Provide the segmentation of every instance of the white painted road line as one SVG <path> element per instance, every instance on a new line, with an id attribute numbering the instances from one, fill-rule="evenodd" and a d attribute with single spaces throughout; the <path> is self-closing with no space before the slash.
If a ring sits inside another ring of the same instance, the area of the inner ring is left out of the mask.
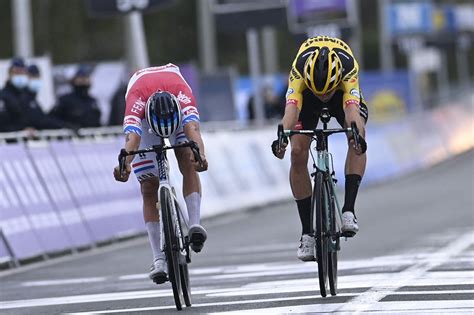
<path id="1" fill-rule="evenodd" d="M 211 288 L 199 287 L 193 288 L 193 296 L 204 295 L 215 298 L 222 297 L 239 297 L 302 292 L 318 292 L 318 288 L 316 278 L 309 278 L 305 279 L 292 279 L 258 282 L 253 282 L 235 287 L 225 288 Z M 61 305 L 70 304 L 82 304 L 95 302 L 116 301 L 155 298 L 158 297 L 172 297 L 172 292 L 170 288 L 154 289 L 150 290 L 80 295 L 44 298 L 4 301 L 0 302 L 0 309 L 10 309 L 43 306 Z M 394 291 L 389 294 L 398 295 L 420 294 L 419 292 L 430 294 L 438 294 L 438 292 L 443 292 L 452 294 L 473 293 L 474 290 L 456 290 L 436 291 L 435 288 L 440 283 L 452 285 L 469 284 L 474 286 L 474 278 L 468 276 L 468 271 L 460 272 L 447 272 L 442 277 L 443 272 L 433 272 L 425 274 L 426 278 L 421 281 L 417 279 L 410 283 L 411 286 L 425 285 L 434 287 L 433 290 L 425 289 L 422 291 L 416 291 L 416 289 L 400 291 Z M 339 278 L 339 290 L 352 290 L 363 291 L 376 286 L 381 283 L 386 283 L 394 277 L 393 273 L 368 274 L 341 276 Z M 360 293 L 346 293 L 350 295 L 360 295 Z M 429 277 L 430 274 L 435 274 L 435 277 Z M 338 294 L 338 296 L 346 296 L 343 294 Z"/>
<path id="2" fill-rule="evenodd" d="M 473 314 L 473 301 L 460 300 L 462 301 L 424 301 L 408 302 L 404 301 L 400 302 L 384 302 L 373 306 L 366 311 L 372 314 L 418 314 Z M 354 313 L 350 311 L 339 311 L 343 303 L 335 303 L 333 304 L 316 304 L 293 306 L 276 307 L 234 311 L 226 312 L 219 312 L 209 313 L 209 315 L 244 315 L 248 314 L 261 315 L 288 314 L 299 314 L 303 313 L 318 314 L 325 314 L 329 313 L 341 315 L 345 314 L 350 315 Z"/>
<path id="3" fill-rule="evenodd" d="M 369 290 L 343 305 L 339 311 L 344 312 L 349 311 L 355 314 L 359 314 L 370 309 L 381 300 L 388 295 L 392 294 L 401 287 L 411 284 L 424 275 L 431 269 L 439 266 L 443 264 L 453 257 L 470 247 L 474 242 L 474 233 L 466 233 L 465 235 L 456 239 L 440 250 L 436 251 L 433 256 L 437 259 L 425 259 L 420 261 L 411 267 L 399 273 L 393 274 L 392 279 L 385 281 L 380 284 L 376 285 Z"/>
<path id="4" fill-rule="evenodd" d="M 106 278 L 104 277 L 94 277 L 90 278 L 79 278 L 67 279 L 49 280 L 33 281 L 25 282 L 21 283 L 21 286 L 29 287 L 44 286 L 64 285 L 75 284 L 82 284 L 91 283 L 102 282 L 106 280 Z"/>
<path id="5" fill-rule="evenodd" d="M 318 295 L 313 295 L 309 296 L 291 297 L 260 299 L 229 301 L 218 302 L 208 303 L 197 303 L 192 305 L 191 309 L 203 307 L 222 306 L 237 305 L 258 303 L 275 302 L 297 301 L 302 300 L 306 300 L 317 299 L 321 297 Z M 147 307 L 141 308 L 136 308 L 116 310 L 97 310 L 88 312 L 68 313 L 69 314 L 94 314 L 101 313 L 99 314 L 118 313 L 127 313 L 136 312 L 153 311 L 170 309 L 174 309 L 176 308 L 175 304 L 170 306 Z M 341 294 L 337 296 L 352 296 L 352 294 Z"/>

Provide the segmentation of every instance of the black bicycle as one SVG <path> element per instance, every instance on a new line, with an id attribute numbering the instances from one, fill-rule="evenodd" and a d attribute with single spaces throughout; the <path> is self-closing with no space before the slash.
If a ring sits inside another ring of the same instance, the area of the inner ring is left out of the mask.
<path id="1" fill-rule="evenodd" d="M 327 125 L 331 118 L 328 108 L 323 108 L 321 112 L 320 118 L 323 124 L 323 129 L 305 130 L 284 130 L 282 125 L 278 125 L 278 137 L 280 145 L 284 136 L 288 137 L 297 134 L 308 135 L 316 144 L 315 148 L 317 155 L 316 159 L 310 149 L 314 171 L 311 175 L 314 180 L 312 197 L 311 226 L 316 243 L 316 257 L 318 265 L 318 276 L 321 296 L 326 297 L 327 294 L 328 282 L 331 295 L 337 295 L 337 274 L 338 252 L 340 249 L 340 238 L 344 236 L 354 236 L 341 233 L 342 212 L 336 195 L 335 186 L 337 182 L 333 166 L 332 154 L 328 152 L 328 137 L 333 134 L 338 133 L 351 133 L 356 146 L 360 147 L 360 136 L 355 122 L 352 123 L 350 128 L 328 129 Z"/>
<path id="2" fill-rule="evenodd" d="M 191 261 L 190 251 L 189 247 L 190 245 L 188 233 L 189 228 L 186 216 L 178 203 L 175 190 L 172 186 L 169 179 L 169 165 L 166 154 L 166 150 L 189 147 L 192 150 L 195 160 L 202 165 L 202 160 L 199 151 L 198 145 L 194 142 L 190 141 L 185 143 L 173 146 L 155 145 L 146 149 L 128 152 L 123 148 L 119 155 L 119 165 L 121 174 L 123 174 L 125 169 L 125 159 L 127 156 L 151 152 L 155 152 L 159 176 L 159 182 L 157 211 L 160 211 L 161 225 L 161 248 L 165 255 L 167 260 L 168 272 L 168 278 L 172 285 L 174 299 L 177 310 L 181 310 L 183 302 L 188 307 L 192 305 L 191 296 L 191 291 L 189 278 L 188 265 Z"/>

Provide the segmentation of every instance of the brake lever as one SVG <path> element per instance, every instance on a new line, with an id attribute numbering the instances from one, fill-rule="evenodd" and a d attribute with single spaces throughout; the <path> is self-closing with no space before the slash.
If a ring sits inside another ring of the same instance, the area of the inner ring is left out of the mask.
<path id="1" fill-rule="evenodd" d="M 279 149 L 281 149 L 283 141 L 283 137 L 284 133 L 283 125 L 281 124 L 279 124 L 277 130 L 278 143 Z"/>
<path id="2" fill-rule="evenodd" d="M 355 122 L 351 122 L 351 129 L 353 137 L 355 143 L 356 149 L 360 149 L 360 137 L 358 128 Z"/>
<path id="3" fill-rule="evenodd" d="M 119 172 L 121 177 L 123 177 L 125 174 L 125 160 L 127 155 L 128 157 L 128 152 L 123 148 L 122 148 L 118 157 L 119 165 Z"/>
<path id="4" fill-rule="evenodd" d="M 200 167 L 203 167 L 203 161 L 200 154 L 200 150 L 199 147 L 196 142 L 192 141 L 190 141 L 190 147 L 193 153 L 195 161 L 197 161 Z"/>

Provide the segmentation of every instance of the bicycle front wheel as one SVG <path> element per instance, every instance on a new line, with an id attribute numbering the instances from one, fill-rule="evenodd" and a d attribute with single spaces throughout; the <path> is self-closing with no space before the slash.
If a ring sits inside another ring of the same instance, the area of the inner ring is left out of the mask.
<path id="1" fill-rule="evenodd" d="M 165 254 L 167 259 L 168 271 L 168 276 L 172 286 L 174 299 L 177 310 L 182 310 L 181 293 L 181 285 L 179 261 L 179 251 L 178 253 L 179 246 L 176 234 L 176 227 L 172 219 L 171 213 L 172 209 L 172 198 L 168 189 L 161 189 L 160 196 L 161 214 L 161 218 L 163 225 L 163 229 L 165 241 Z"/>
<path id="2" fill-rule="evenodd" d="M 326 189 L 324 185 L 323 176 L 323 172 L 317 172 L 314 186 L 312 199 L 313 221 L 313 230 L 315 234 L 316 246 L 316 255 L 318 266 L 318 274 L 320 290 L 321 297 L 326 297 L 327 293 L 328 275 L 328 243 L 326 218 L 327 210 L 327 196 Z"/>
<path id="3" fill-rule="evenodd" d="M 178 228 L 179 226 L 182 248 L 180 247 L 179 254 L 180 258 L 179 263 L 179 267 L 181 286 L 183 296 L 185 304 L 188 308 L 192 305 L 191 296 L 191 289 L 189 277 L 188 264 L 190 261 L 190 252 L 188 238 L 188 232 L 186 227 L 185 218 L 182 217 L 181 213 L 182 212 L 178 210 L 179 206 L 176 202 L 175 204 L 177 217 Z"/>
<path id="4" fill-rule="evenodd" d="M 337 236 L 336 211 L 337 211 L 334 198 L 336 198 L 334 190 L 330 183 L 326 181 L 326 188 L 328 204 L 329 216 L 329 233 L 328 240 L 329 244 L 328 263 L 328 270 L 329 286 L 331 295 L 335 296 L 337 293 L 337 276 L 338 260 L 339 240 L 339 236 Z"/>

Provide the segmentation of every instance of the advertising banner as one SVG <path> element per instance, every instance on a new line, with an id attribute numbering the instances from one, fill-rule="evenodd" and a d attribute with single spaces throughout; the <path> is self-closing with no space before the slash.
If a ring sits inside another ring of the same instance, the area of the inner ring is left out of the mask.
<path id="1" fill-rule="evenodd" d="M 404 71 L 390 73 L 372 72 L 365 72 L 360 75 L 360 88 L 369 110 L 369 121 L 384 121 L 396 119 L 404 116 L 406 113 L 414 111 L 412 92 L 410 86 L 410 78 L 408 72 Z"/>
<path id="2" fill-rule="evenodd" d="M 53 204 L 71 238 L 72 242 L 75 247 L 81 247 L 90 245 L 92 241 L 90 234 L 84 221 L 76 205 L 73 201 L 70 188 L 65 180 L 57 163 L 51 153 L 48 143 L 45 142 L 41 143 L 34 143 L 28 147 L 32 160 L 35 165 L 44 184 L 44 188 L 47 190 Z"/>
<path id="3" fill-rule="evenodd" d="M 293 14 L 299 17 L 312 14 L 323 11 L 323 12 L 332 11 L 346 11 L 346 0 L 321 0 L 317 1 L 311 0 L 290 0 L 289 5 L 291 9 Z"/>
<path id="4" fill-rule="evenodd" d="M 394 35 L 401 35 L 423 33 L 428 33 L 433 31 L 433 15 L 434 9 L 431 1 L 406 1 L 400 2 L 393 3 L 386 7 L 385 18 L 390 33 Z"/>
<path id="5" fill-rule="evenodd" d="M 57 214 L 51 202 L 34 166 L 29 158 L 26 150 L 23 144 L 11 144 L 2 147 L 2 153 L 11 158 L 0 159 L 0 163 L 5 171 L 6 177 L 19 199 L 19 202 L 33 227 L 43 250 L 47 252 L 55 252 L 71 248 L 72 244 L 71 239 L 63 225 L 61 219 Z"/>
<path id="6" fill-rule="evenodd" d="M 41 255 L 44 251 L 39 242 L 38 241 L 38 237 L 34 229 L 22 208 L 22 206 L 10 180 L 7 177 L 2 165 L 0 165 L 0 228 L 6 241 L 10 244 L 14 256 L 19 259 L 23 259 Z M 5 145 L 0 147 L 3 153 Z"/>
<path id="7" fill-rule="evenodd" d="M 0 263 L 3 263 L 11 261 L 13 258 L 10 254 L 8 250 L 7 245 L 4 240 L 2 236 L 1 238 L 2 231 L 0 228 Z"/>
<path id="8" fill-rule="evenodd" d="M 73 151 L 86 177 L 86 181 L 91 188 L 91 194 L 86 198 L 90 201 L 85 205 L 81 207 L 86 219 L 100 240 L 108 239 L 122 235 L 136 233 L 138 228 L 144 226 L 142 216 L 142 206 L 136 202 L 130 203 L 130 199 L 125 195 L 121 195 L 116 189 L 118 184 L 114 179 L 112 174 L 113 168 L 117 163 L 117 152 L 115 142 L 109 143 L 85 139 L 78 141 L 74 141 L 71 146 Z M 103 161 L 110 161 L 108 167 L 104 167 Z M 100 148 L 103 146 L 109 147 L 108 149 Z M 131 199 L 132 202 L 137 199 Z"/>

